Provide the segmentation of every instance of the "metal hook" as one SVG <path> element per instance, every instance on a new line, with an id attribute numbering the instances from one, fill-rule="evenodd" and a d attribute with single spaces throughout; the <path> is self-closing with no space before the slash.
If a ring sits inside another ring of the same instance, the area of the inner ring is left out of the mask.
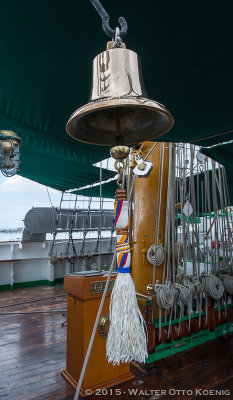
<path id="1" fill-rule="evenodd" d="M 95 8 L 102 19 L 102 27 L 105 33 L 114 40 L 115 39 L 116 29 L 114 30 L 109 26 L 110 18 L 109 16 L 99 1 L 100 0 L 90 0 L 92 4 Z M 119 37 L 122 38 L 127 34 L 128 28 L 127 23 L 124 17 L 119 17 L 118 21 L 121 27 L 121 29 L 119 29 Z"/>

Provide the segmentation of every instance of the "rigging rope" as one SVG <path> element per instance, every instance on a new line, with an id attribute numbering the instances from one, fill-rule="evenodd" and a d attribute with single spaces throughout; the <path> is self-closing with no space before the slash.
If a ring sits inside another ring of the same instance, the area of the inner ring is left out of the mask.
<path id="1" fill-rule="evenodd" d="M 229 295 L 233 295 L 233 276 L 224 276 L 223 283 L 223 285 L 226 291 Z"/>
<path id="2" fill-rule="evenodd" d="M 149 262 L 153 265 L 158 266 L 163 263 L 165 256 L 165 251 L 162 244 L 154 244 L 152 245 L 151 245 L 147 252 L 147 258 Z"/>
<path id="3" fill-rule="evenodd" d="M 224 287 L 222 282 L 219 278 L 212 274 L 211 275 L 205 276 L 202 279 L 203 290 L 204 290 L 206 294 L 215 300 L 219 300 L 223 295 L 224 291 Z"/>
<path id="4" fill-rule="evenodd" d="M 174 293 L 171 282 L 167 283 L 167 282 L 164 284 L 157 284 L 155 285 L 156 291 L 156 299 L 158 306 L 162 309 L 166 310 L 170 309 L 173 305 L 174 301 Z"/>

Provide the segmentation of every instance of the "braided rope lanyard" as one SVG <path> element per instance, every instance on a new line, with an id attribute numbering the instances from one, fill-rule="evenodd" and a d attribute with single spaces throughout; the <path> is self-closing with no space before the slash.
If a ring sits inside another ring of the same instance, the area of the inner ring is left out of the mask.
<path id="1" fill-rule="evenodd" d="M 117 236 L 116 245 L 118 272 L 123 273 L 130 273 L 130 264 L 131 258 L 130 254 L 129 231 L 128 233 L 129 223 L 129 202 L 127 201 L 127 197 L 126 190 L 123 188 L 124 186 L 126 163 L 123 158 L 129 155 L 127 151 L 125 154 L 121 155 L 118 154 L 118 158 L 116 160 L 114 165 L 116 169 L 119 173 L 119 177 L 117 183 L 119 187 L 116 192 L 116 195 L 114 205 L 114 224 L 116 231 Z M 114 155 L 111 153 L 112 157 Z"/>

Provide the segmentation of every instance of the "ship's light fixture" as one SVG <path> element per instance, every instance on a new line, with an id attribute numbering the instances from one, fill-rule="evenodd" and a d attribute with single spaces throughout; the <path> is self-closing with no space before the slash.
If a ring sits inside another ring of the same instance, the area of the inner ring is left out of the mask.
<path id="1" fill-rule="evenodd" d="M 20 161 L 20 152 L 21 138 L 17 136 L 15 132 L 8 130 L 0 130 L 0 169 L 3 175 L 7 177 L 10 177 L 14 175 L 19 171 Z"/>

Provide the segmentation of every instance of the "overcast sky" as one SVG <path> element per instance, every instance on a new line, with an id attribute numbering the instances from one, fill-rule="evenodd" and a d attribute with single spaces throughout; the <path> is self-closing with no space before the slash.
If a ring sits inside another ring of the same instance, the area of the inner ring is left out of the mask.
<path id="1" fill-rule="evenodd" d="M 24 227 L 23 220 L 27 212 L 33 207 L 51 207 L 51 205 L 47 191 L 46 186 L 42 185 L 30 180 L 17 175 L 7 178 L 3 176 L 0 171 L 0 229 Z M 60 203 L 62 192 L 49 188 L 48 189 L 53 207 L 59 207 Z M 89 199 L 79 195 L 79 200 L 77 204 L 77 208 L 87 208 Z M 109 162 L 104 160 L 101 166 L 106 169 L 107 165 L 109 170 L 114 170 L 114 159 Z M 102 207 L 106 209 L 113 209 L 113 205 L 107 198 Z M 91 208 L 99 208 L 99 198 L 93 198 Z M 67 202 L 62 204 L 62 207 L 68 208 L 73 206 L 75 202 Z M 76 197 L 73 195 L 68 195 L 68 199 Z M 96 166 L 100 166 L 99 162 Z"/>
<path id="2" fill-rule="evenodd" d="M 26 213 L 33 207 L 49 207 L 51 206 L 47 192 L 46 187 L 30 180 L 17 175 L 6 179 L 0 172 L 0 229 L 23 227 L 23 220 Z M 54 206 L 58 206 L 60 202 L 61 192 L 48 188 L 51 199 Z"/>

